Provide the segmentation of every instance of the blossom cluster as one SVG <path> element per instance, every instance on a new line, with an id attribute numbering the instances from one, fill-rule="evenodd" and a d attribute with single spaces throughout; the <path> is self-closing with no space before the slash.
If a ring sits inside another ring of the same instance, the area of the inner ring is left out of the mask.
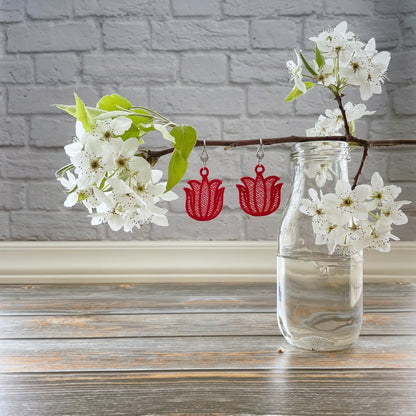
<path id="1" fill-rule="evenodd" d="M 68 194 L 64 203 L 65 207 L 71 207 L 80 202 L 87 208 L 92 218 L 91 223 L 95 225 L 107 222 L 112 230 L 117 231 L 122 228 L 126 231 L 131 231 L 146 223 L 152 223 L 163 226 L 169 225 L 165 215 L 167 210 L 156 205 L 161 201 L 171 201 L 178 197 L 171 191 L 165 192 L 167 183 L 159 182 L 162 176 L 162 171 L 152 169 L 150 164 L 142 157 L 135 155 L 139 147 L 139 137 L 131 137 L 123 140 L 122 136 L 132 127 L 132 119 L 125 116 L 119 116 L 112 118 L 97 119 L 93 128 L 87 132 L 80 121 L 76 121 L 76 136 L 71 144 L 65 146 L 65 151 L 71 162 L 65 176 L 57 177 Z"/>
<path id="2" fill-rule="evenodd" d="M 300 212 L 312 217 L 312 225 L 315 236 L 315 244 L 320 245 L 327 244 L 329 253 L 354 254 L 366 248 L 375 249 L 384 252 L 390 251 L 390 239 L 399 240 L 392 233 L 392 225 L 401 225 L 407 223 L 408 219 L 401 209 L 403 205 L 411 203 L 408 201 L 395 201 L 401 191 L 400 187 L 393 185 L 385 186 L 379 172 L 372 174 L 371 185 L 360 185 L 352 189 L 348 182 L 338 180 L 335 187 L 335 193 L 320 194 L 313 188 L 309 189 L 310 199 L 302 198 Z"/>
<path id="3" fill-rule="evenodd" d="M 362 100 L 366 101 L 374 94 L 381 94 L 382 86 L 390 59 L 390 53 L 386 51 L 377 52 L 374 37 L 366 43 L 359 41 L 353 32 L 347 31 L 347 23 L 343 21 L 334 28 L 323 31 L 316 37 L 309 38 L 315 43 L 315 59 L 308 63 L 303 56 L 302 52 L 295 51 L 298 62 L 288 61 L 287 66 L 295 85 L 300 92 L 304 93 L 314 85 L 303 81 L 303 77 L 308 78 L 316 83 L 328 88 L 333 92 L 339 94 L 347 86 L 351 85 L 359 87 Z M 304 65 L 309 74 L 304 74 Z"/>
<path id="4" fill-rule="evenodd" d="M 333 110 L 328 109 L 325 111 L 325 115 L 320 115 L 314 127 L 306 130 L 306 135 L 310 137 L 317 136 L 341 136 L 340 129 L 344 128 L 344 120 L 340 109 L 337 108 Z M 351 127 L 355 121 L 366 115 L 370 115 L 375 113 L 375 111 L 367 111 L 366 105 L 361 103 L 354 106 L 350 101 L 344 105 L 346 117 Z"/>

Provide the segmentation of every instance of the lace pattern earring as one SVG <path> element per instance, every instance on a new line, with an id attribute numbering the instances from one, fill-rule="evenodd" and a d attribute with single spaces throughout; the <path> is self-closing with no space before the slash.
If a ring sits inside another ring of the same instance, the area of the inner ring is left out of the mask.
<path id="1" fill-rule="evenodd" d="M 247 176 L 240 178 L 244 185 L 238 184 L 236 186 L 239 192 L 239 200 L 241 208 L 248 214 L 254 216 L 264 216 L 269 215 L 276 211 L 280 204 L 282 183 L 276 184 L 281 179 L 277 176 L 269 176 L 264 178 L 265 167 L 261 163 L 264 157 L 264 151 L 262 139 L 260 139 L 260 143 L 257 148 L 256 156 L 257 160 L 257 164 L 254 169 L 256 174 L 256 178 L 247 177 Z"/>
<path id="2" fill-rule="evenodd" d="M 186 195 L 186 203 L 185 207 L 188 215 L 195 220 L 200 221 L 208 221 L 213 219 L 219 215 L 223 207 L 224 187 L 220 187 L 223 181 L 216 179 L 208 180 L 209 171 L 206 164 L 209 159 L 208 153 L 206 148 L 206 144 L 204 139 L 203 148 L 200 157 L 203 167 L 200 169 L 201 181 L 195 180 L 191 180 L 187 182 L 190 188 L 184 188 Z"/>

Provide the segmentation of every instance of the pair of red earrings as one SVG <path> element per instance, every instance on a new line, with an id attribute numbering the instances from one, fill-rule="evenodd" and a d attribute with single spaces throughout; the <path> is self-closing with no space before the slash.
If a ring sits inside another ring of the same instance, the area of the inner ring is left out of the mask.
<path id="1" fill-rule="evenodd" d="M 258 163 L 255 168 L 256 178 L 242 177 L 241 180 L 243 184 L 237 184 L 240 205 L 244 212 L 253 216 L 264 216 L 269 215 L 276 211 L 280 204 L 282 183 L 276 184 L 281 179 L 277 176 L 269 176 L 264 178 L 263 174 L 265 169 L 261 162 L 264 156 L 263 144 L 260 138 L 260 145 L 258 146 L 256 155 Z M 208 221 L 213 219 L 218 216 L 222 209 L 225 188 L 221 187 L 222 181 L 218 179 L 208 180 L 209 169 L 205 166 L 209 158 L 204 140 L 203 149 L 200 158 L 204 166 L 200 169 L 201 181 L 191 180 L 187 182 L 190 188 L 184 188 L 186 195 L 186 210 L 189 216 L 198 221 Z"/>

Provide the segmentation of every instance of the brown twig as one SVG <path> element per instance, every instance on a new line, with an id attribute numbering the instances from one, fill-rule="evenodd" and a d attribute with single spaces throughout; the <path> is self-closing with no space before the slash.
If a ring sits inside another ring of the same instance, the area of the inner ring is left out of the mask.
<path id="1" fill-rule="evenodd" d="M 404 145 L 416 145 L 416 140 L 409 139 L 371 140 L 362 139 L 352 136 L 349 130 L 345 136 L 310 137 L 302 136 L 290 136 L 277 138 L 255 139 L 250 139 L 234 141 L 212 140 L 197 140 L 195 147 L 206 145 L 207 146 L 222 146 L 225 150 L 236 147 L 255 145 L 259 145 L 260 141 L 264 145 L 271 145 L 287 143 L 312 142 L 317 141 L 343 141 L 363 147 L 363 152 L 361 161 L 353 182 L 352 189 L 356 187 L 369 151 L 369 147 L 376 147 Z M 173 147 L 160 150 L 142 150 L 141 155 L 150 163 L 154 165 L 160 157 L 172 153 L 175 149 Z"/>
<path id="2" fill-rule="evenodd" d="M 345 136 L 323 136 L 310 137 L 302 136 L 290 136 L 277 138 L 251 139 L 233 141 L 213 140 L 197 140 L 195 146 L 222 146 L 226 150 L 236 147 L 255 145 L 261 144 L 266 146 L 271 145 L 287 143 L 313 142 L 316 141 L 343 141 L 363 147 L 363 151 L 361 161 L 353 181 L 352 190 L 356 187 L 369 151 L 370 147 L 392 146 L 401 145 L 416 145 L 416 140 L 404 139 L 376 140 L 372 141 L 358 138 L 352 135 L 350 129 L 346 113 L 342 103 L 342 94 L 336 94 L 335 98 L 342 116 L 345 132 Z M 142 150 L 141 154 L 150 164 L 155 164 L 160 157 L 172 153 L 175 149 L 173 147 L 160 150 Z"/>
<path id="3" fill-rule="evenodd" d="M 264 145 L 271 145 L 289 143 L 321 141 L 340 141 L 349 142 L 366 148 L 375 147 L 405 145 L 416 145 L 416 140 L 408 139 L 377 140 L 373 141 L 359 138 L 350 135 L 350 139 L 346 136 L 311 137 L 301 136 L 291 136 L 278 138 L 250 139 L 233 141 L 213 140 L 206 140 L 205 142 L 206 146 L 221 146 L 227 149 L 244 146 L 259 145 L 261 140 Z M 175 148 L 167 148 L 160 150 L 143 150 L 141 152 L 146 159 L 155 159 L 173 152 Z M 195 146 L 202 146 L 205 141 L 198 139 Z"/>
<path id="4" fill-rule="evenodd" d="M 359 177 L 361 173 L 366 159 L 368 154 L 368 150 L 369 146 L 367 145 L 366 144 L 363 148 L 362 159 L 356 174 L 354 178 L 354 181 L 352 186 L 351 189 L 354 189 L 357 185 Z"/>
<path id="5" fill-rule="evenodd" d="M 351 136 L 349 125 L 346 114 L 345 110 L 342 104 L 342 94 L 338 94 L 340 95 L 335 95 L 335 100 L 337 101 L 338 105 L 339 108 L 342 115 L 344 125 L 345 133 L 346 137 L 347 137 L 350 139 L 352 139 L 352 134 Z"/>
<path id="6" fill-rule="evenodd" d="M 379 140 L 369 141 L 368 144 L 369 147 L 390 146 L 405 145 L 416 145 L 416 140 L 412 139 L 392 139 L 388 140 Z"/>

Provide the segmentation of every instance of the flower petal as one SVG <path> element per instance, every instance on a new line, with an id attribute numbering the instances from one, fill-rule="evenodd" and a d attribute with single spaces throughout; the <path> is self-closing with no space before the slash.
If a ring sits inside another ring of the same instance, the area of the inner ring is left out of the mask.
<path id="1" fill-rule="evenodd" d="M 113 119 L 110 123 L 111 128 L 116 136 L 122 135 L 125 131 L 129 129 L 132 123 L 132 120 L 127 117 L 123 116 L 119 116 L 119 117 Z"/>
<path id="2" fill-rule="evenodd" d="M 133 156 L 136 152 L 138 148 L 139 144 L 138 140 L 136 137 L 132 137 L 123 142 L 122 149 L 122 153 L 127 156 Z"/>
<path id="3" fill-rule="evenodd" d="M 381 190 L 384 184 L 383 180 L 381 176 L 378 172 L 374 172 L 371 178 L 371 184 L 374 189 Z"/>
<path id="4" fill-rule="evenodd" d="M 344 195 L 348 195 L 351 191 L 351 187 L 349 183 L 345 181 L 341 180 L 339 180 L 336 185 L 335 191 L 336 189 L 336 194 L 339 195 L 343 196 Z"/>
<path id="5" fill-rule="evenodd" d="M 173 201 L 178 199 L 179 198 L 177 194 L 172 191 L 167 191 L 169 192 L 164 192 L 164 193 L 160 195 L 160 198 L 165 201 Z M 165 186 L 166 188 L 166 185 Z"/>
<path id="6" fill-rule="evenodd" d="M 155 169 L 153 169 L 151 173 L 152 177 L 152 181 L 154 184 L 159 182 L 163 175 L 163 171 Z"/>
<path id="7" fill-rule="evenodd" d="M 156 214 L 152 216 L 152 223 L 153 223 L 160 226 L 168 226 L 168 220 L 166 216 L 164 215 L 158 214 Z"/>
<path id="8" fill-rule="evenodd" d="M 354 189 L 353 193 L 354 192 L 360 202 L 363 201 L 369 197 L 371 193 L 371 187 L 368 185 L 359 185 Z"/>
<path id="9" fill-rule="evenodd" d="M 124 223 L 124 219 L 122 216 L 115 214 L 111 214 L 108 219 L 108 223 L 110 227 L 113 231 L 118 231 L 123 227 Z"/>

